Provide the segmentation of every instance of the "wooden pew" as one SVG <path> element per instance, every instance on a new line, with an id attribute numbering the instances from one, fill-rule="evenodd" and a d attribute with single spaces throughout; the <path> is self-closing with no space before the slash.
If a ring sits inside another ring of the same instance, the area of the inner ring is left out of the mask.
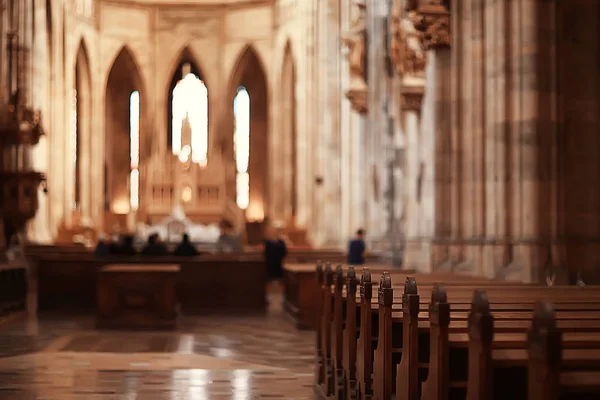
<path id="1" fill-rule="evenodd" d="M 357 391 L 356 366 L 357 320 L 366 321 L 367 325 L 374 321 L 373 316 L 363 315 L 357 317 L 357 304 L 355 296 L 356 288 L 355 270 L 350 268 L 346 282 L 347 292 L 343 294 L 342 289 L 344 282 L 341 269 L 337 267 L 335 275 L 330 268 L 326 267 L 324 274 L 334 274 L 333 279 L 326 279 L 334 282 L 334 291 L 329 290 L 329 285 L 324 286 L 321 296 L 328 303 L 334 304 L 333 311 L 322 315 L 325 320 L 330 320 L 331 327 L 321 322 L 322 349 L 329 342 L 332 349 L 331 361 L 334 366 L 329 370 L 335 370 L 335 378 L 330 374 L 327 379 L 336 383 L 329 383 L 324 386 L 330 390 L 334 386 L 338 397 L 344 397 L 343 393 L 349 392 L 353 393 Z M 372 364 L 369 351 L 364 350 L 359 369 L 366 376 L 370 376 L 371 372 L 368 366 Z M 361 291 L 362 296 L 371 296 L 372 282 L 364 282 L 368 287 Z M 471 278 L 468 282 L 469 288 L 488 282 Z M 392 275 L 396 277 L 406 278 L 406 272 L 400 271 Z M 362 277 L 370 280 L 370 270 L 366 270 Z M 373 344 L 367 342 L 358 344 L 365 348 Z M 440 278 L 440 275 L 432 277 L 425 277 L 431 279 Z M 498 283 L 503 286 L 508 284 L 504 282 Z M 449 277 L 442 274 L 441 279 Z M 347 295 L 350 290 L 353 295 Z M 369 385 L 367 381 L 362 384 Z M 376 332 L 379 327 L 375 327 Z"/>
<path id="2" fill-rule="evenodd" d="M 575 399 L 600 397 L 600 330 L 585 338 L 569 336 L 563 329 L 558 329 L 558 321 L 552 305 L 546 301 L 537 304 L 527 338 L 499 348 L 497 344 L 495 322 L 484 293 L 477 293 L 473 299 L 474 312 L 469 330 L 469 361 L 467 395 L 468 400 L 482 400 L 490 398 L 492 394 L 532 400 L 552 400 L 566 397 Z M 497 383 L 507 382 L 507 378 L 520 377 L 526 378 L 527 385 L 502 385 Z"/>
<path id="3" fill-rule="evenodd" d="M 356 392 L 356 336 L 357 330 L 350 327 L 356 325 L 356 298 L 352 294 L 351 299 L 341 290 L 344 284 L 354 292 L 356 291 L 356 276 L 353 268 L 348 269 L 349 277 L 346 283 L 343 274 L 343 269 L 339 264 L 334 273 L 329 263 L 323 268 L 319 266 L 317 270 L 318 280 L 321 284 L 321 292 L 318 296 L 322 307 L 317 329 L 318 342 L 317 347 L 317 359 L 324 364 L 318 369 L 325 375 L 317 374 L 318 379 L 322 383 L 321 388 L 322 392 L 326 394 L 336 393 L 336 398 L 344 397 L 347 392 Z M 358 369 L 366 368 L 365 374 L 370 377 L 370 366 L 373 360 L 365 359 L 360 359 L 361 365 Z M 471 285 L 476 285 L 487 282 L 474 278 L 470 278 L 466 281 Z M 457 278 L 446 274 L 441 274 L 433 277 L 425 276 L 429 279 Z M 399 271 L 391 275 L 405 279 L 407 271 Z M 370 317 L 363 316 L 364 321 L 371 321 Z M 364 357 L 368 358 L 370 353 L 365 350 Z M 370 280 L 370 269 L 365 271 Z M 351 318 L 351 323 L 344 322 L 346 318 Z M 368 346 L 370 343 L 359 343 L 359 345 Z M 499 282 L 500 285 L 511 285 L 504 282 Z M 369 295 L 370 290 L 360 292 Z"/>
<path id="4" fill-rule="evenodd" d="M 99 259 L 90 254 L 73 254 L 51 255 L 45 254 L 32 259 L 32 284 L 37 285 L 39 296 L 39 310 L 83 311 L 92 312 L 96 307 L 96 289 L 99 269 L 107 265 L 114 264 L 174 264 L 182 267 L 177 282 L 177 298 L 183 314 L 235 312 L 266 312 L 265 288 L 267 277 L 263 259 L 259 256 L 237 255 L 204 255 L 196 257 L 177 257 L 173 256 L 153 257 L 136 256 L 108 257 Z"/>
<path id="5" fill-rule="evenodd" d="M 335 381 L 335 393 L 337 398 L 354 398 L 358 395 L 368 399 L 371 382 L 370 379 L 371 374 L 368 367 L 371 362 L 370 358 L 371 354 L 368 348 L 373 346 L 373 341 L 369 340 L 359 340 L 367 335 L 360 335 L 358 343 L 358 351 L 359 355 L 356 364 L 352 362 L 351 357 L 343 357 L 347 355 L 346 349 L 348 348 L 351 355 L 353 346 L 346 346 L 356 340 L 356 329 L 351 329 L 350 323 L 356 318 L 356 312 L 351 311 L 355 302 L 355 296 L 351 294 L 356 293 L 356 279 L 354 271 L 350 271 L 346 284 L 349 295 L 346 300 L 346 312 L 343 317 L 345 324 L 343 333 L 344 341 L 344 349 L 341 362 L 343 369 L 340 374 L 338 365 L 340 361 L 336 353 L 339 348 L 336 342 L 332 340 L 332 346 L 334 350 L 332 357 L 335 366 L 336 364 L 334 378 L 329 381 Z M 378 333 L 376 328 L 373 333 L 377 333 L 379 337 L 377 342 L 379 353 L 375 356 L 385 355 L 388 357 L 378 357 L 379 363 L 375 363 L 375 375 L 377 382 L 378 388 L 380 392 L 376 394 L 376 398 L 388 398 L 387 395 L 392 393 L 390 388 L 393 384 L 389 366 L 391 357 L 394 353 L 393 348 L 389 351 L 382 350 L 390 347 L 389 343 L 395 334 L 390 334 L 390 317 L 394 311 L 392 307 L 382 309 L 383 318 L 378 318 Z M 519 296 L 512 296 L 511 300 L 493 308 L 497 310 L 503 310 L 505 319 L 502 329 L 509 331 L 523 331 L 529 322 L 525 320 L 527 312 L 532 309 L 532 303 L 518 304 L 515 300 Z M 368 314 L 372 311 L 370 298 L 371 296 L 370 290 L 373 285 L 370 280 L 370 274 L 364 273 L 362 278 L 361 291 L 361 302 L 370 307 L 361 307 L 360 321 L 361 331 L 373 322 L 372 316 L 377 314 L 377 310 L 368 317 Z M 409 315 L 413 316 L 412 322 L 404 325 L 401 329 L 408 330 L 410 326 L 411 331 L 406 331 L 404 335 L 404 339 L 414 337 L 410 332 L 418 331 L 419 326 L 418 315 L 421 304 L 414 295 L 411 288 L 404 294 L 405 300 L 403 304 L 405 307 L 407 302 L 412 302 L 412 313 L 404 313 L 404 316 Z M 406 365 L 398 369 L 398 379 L 407 379 L 417 383 L 413 383 L 412 386 L 418 386 L 419 381 L 414 377 L 418 377 L 418 357 L 415 363 L 415 354 L 418 356 L 418 352 L 412 351 L 403 353 L 410 354 L 410 357 L 402 357 Z M 559 307 L 565 310 L 574 310 L 578 307 L 589 310 L 596 309 L 596 315 L 589 314 L 588 317 L 598 318 L 597 305 L 599 299 L 597 295 L 591 298 L 585 299 L 577 298 L 574 303 L 569 297 L 562 296 L 564 303 Z M 394 299 L 392 286 L 390 276 L 388 275 L 383 277 L 379 291 L 378 303 L 384 303 L 389 304 L 390 298 L 393 306 Z M 333 338 L 339 335 L 339 326 L 340 317 L 335 315 L 335 310 L 344 309 L 340 305 L 339 299 L 341 291 L 337 285 L 334 291 L 335 296 L 333 317 L 332 321 L 336 321 L 328 331 L 334 332 Z M 444 319 L 436 315 L 440 313 L 433 312 L 429 317 L 431 320 L 426 324 L 422 328 L 428 332 L 430 328 L 434 333 L 437 328 L 434 320 L 441 321 Z M 466 334 L 467 325 L 466 320 L 467 314 L 454 313 L 458 318 L 463 320 L 461 324 L 455 325 L 455 329 L 463 330 Z M 598 323 L 592 321 L 588 321 L 579 326 L 587 329 L 598 330 Z M 431 346 L 432 362 L 435 362 L 433 355 L 438 353 L 433 350 L 434 346 L 434 339 L 440 335 L 432 335 L 431 340 Z M 418 346 L 400 346 L 399 350 L 401 351 L 407 348 L 417 350 Z M 572 336 L 569 341 L 568 346 L 574 345 L 574 339 L 586 339 L 581 337 L 577 338 Z M 425 386 L 433 386 L 432 384 L 435 380 L 432 375 Z M 444 393 L 443 386 L 438 385 L 432 389 Z M 463 300 L 462 306 L 458 309 L 466 309 L 465 305 L 472 306 Z M 444 376 L 442 368 L 436 368 L 435 371 Z M 563 313 L 563 318 L 568 320 L 572 315 Z M 503 346 L 511 342 L 505 336 Z M 335 282 L 339 282 L 339 270 L 335 275 L 336 277 Z M 432 302 L 430 309 L 435 311 L 435 302 Z M 321 337 L 322 346 L 328 342 Z M 331 396 L 331 385 L 329 382 L 325 387 L 329 388 Z M 404 397 L 397 395 L 397 398 L 419 398 L 417 397 Z M 382 373 L 387 373 L 387 377 L 380 378 Z M 414 390 L 412 396 L 419 396 L 417 391 L 416 395 Z M 584 290 L 589 293 L 586 297 L 594 291 Z M 358 372 L 358 379 L 353 379 Z M 413 321 L 417 315 L 417 323 Z M 412 364 L 404 360 L 412 360 Z M 432 291 L 432 297 L 437 292 Z M 516 287 L 523 289 L 522 285 Z M 513 335 L 512 342 L 516 340 Z M 409 365 L 414 367 L 406 369 Z M 473 287 L 467 288 L 472 291 Z M 380 343 L 386 344 L 381 347 Z M 405 384 L 400 387 L 407 387 Z M 411 281 L 407 286 L 411 286 Z M 510 320 L 515 318 L 515 322 Z M 327 348 L 323 350 L 327 353 Z M 545 294 L 549 293 L 546 289 Z M 414 288 L 416 292 L 416 284 Z M 465 290 L 464 286 L 461 290 Z M 529 310 L 524 312 L 521 310 Z M 429 389 L 424 388 L 424 391 Z"/>
<path id="6" fill-rule="evenodd" d="M 426 351 L 427 347 L 421 345 L 431 342 L 427 339 L 432 325 L 418 316 L 426 317 L 426 313 L 421 310 L 418 292 L 414 280 L 407 279 L 403 299 L 403 314 L 396 317 L 392 314 L 390 303 L 381 301 L 381 293 L 388 292 L 388 300 L 392 289 L 391 285 L 387 284 L 385 275 L 383 279 L 384 285 L 380 287 L 379 318 L 379 328 L 377 346 L 374 356 L 374 371 L 373 390 L 374 398 L 388 398 L 394 393 L 398 399 L 419 399 L 419 375 L 427 371 L 429 353 L 433 350 Z M 514 310 L 505 310 L 495 309 L 495 315 L 505 313 L 498 321 L 495 332 L 525 332 L 529 325 L 529 321 L 518 319 L 514 320 L 510 317 Z M 600 325 L 597 320 L 587 320 L 575 321 L 569 318 L 569 314 L 563 314 L 567 319 L 562 323 L 564 329 L 599 331 Z M 466 333 L 472 323 L 473 309 L 468 317 L 468 321 L 464 320 L 464 315 L 450 313 L 449 333 L 459 332 Z M 396 377 L 394 386 L 394 370 L 398 361 L 383 357 L 385 355 L 402 354 L 402 358 L 397 368 Z M 462 336 L 462 347 L 473 346 L 473 341 Z M 463 359 L 451 369 L 455 374 L 467 360 Z M 562 290 L 555 291 L 551 294 L 559 298 L 566 298 Z M 450 342 L 450 348 L 460 348 L 461 344 Z M 502 347 L 511 344 L 500 341 L 495 344 Z M 391 338 L 401 338 L 401 342 L 392 343 Z M 472 308 L 477 306 L 478 302 L 472 301 Z M 594 311 L 593 317 L 598 318 L 598 312 Z M 474 351 L 469 351 L 470 358 Z M 468 365 L 472 366 L 473 362 L 469 361 Z M 494 291 L 491 286 L 488 291 Z M 424 390 L 429 390 L 426 384 Z M 402 331 L 401 335 L 395 330 Z M 473 382 L 469 376 L 469 383 Z M 467 382 L 460 382 L 458 386 Z M 456 288 L 451 288 L 456 292 Z"/>
<path id="7" fill-rule="evenodd" d="M 304 264 L 296 262 L 293 257 L 287 256 L 284 268 L 285 299 L 284 306 L 288 319 L 292 322 L 297 329 L 316 329 L 317 316 L 321 313 L 316 300 L 321 295 L 322 285 L 318 283 L 315 274 L 315 268 L 314 264 Z M 368 266 L 373 271 L 383 272 L 389 268 L 388 266 L 369 263 Z M 342 267 L 344 271 L 348 270 L 349 266 L 343 265 Z M 320 258 L 331 260 L 331 257 L 324 257 Z"/>
<path id="8" fill-rule="evenodd" d="M 392 306 L 388 303 L 379 305 L 379 317 L 381 321 L 383 310 L 386 321 L 379 324 L 391 332 L 379 332 L 378 347 L 374 361 L 374 372 L 381 371 L 374 379 L 374 395 L 384 398 L 394 392 L 398 398 L 418 398 L 418 381 L 416 377 L 420 370 L 426 369 L 428 354 L 422 350 L 421 342 L 427 345 L 431 326 L 428 320 L 428 312 L 421 308 L 415 280 L 407 279 L 402 303 L 404 311 L 397 316 L 391 313 Z M 531 287 L 523 295 L 523 302 L 530 301 L 531 305 L 525 308 L 531 310 L 535 301 L 546 296 L 553 296 L 559 301 L 590 301 L 590 293 L 583 293 L 575 288 L 576 292 L 567 288 L 558 289 L 538 288 Z M 522 320 L 522 314 L 515 315 L 515 309 L 511 306 L 507 309 L 496 308 L 494 312 L 498 316 L 496 332 L 524 332 L 529 326 L 529 320 Z M 566 320 L 560 321 L 565 328 L 570 329 L 599 331 L 600 323 L 590 317 L 597 319 L 600 315 L 597 305 L 594 313 L 586 319 L 578 321 L 572 319 L 570 314 L 562 314 Z M 451 314 L 450 332 L 467 332 L 473 313 L 465 314 L 460 312 Z M 380 354 L 401 352 L 403 356 L 396 373 L 396 385 L 392 385 L 393 371 L 397 363 L 391 366 Z M 449 292 L 455 295 L 452 304 L 469 302 L 471 289 L 452 287 Z M 510 292 L 504 292 L 505 288 L 495 288 L 491 286 L 485 289 L 490 293 L 495 293 L 496 301 L 501 302 L 503 296 L 511 296 L 515 299 L 514 292 L 519 292 L 518 288 L 512 288 Z M 400 337 L 394 330 L 402 330 L 402 343 L 379 342 L 389 337 Z M 383 290 L 392 291 L 392 287 L 387 285 Z M 597 292 L 595 298 L 596 304 L 600 304 Z M 407 348 L 410 353 L 409 357 L 404 357 Z M 394 386 L 400 388 L 400 392 L 392 390 Z"/>

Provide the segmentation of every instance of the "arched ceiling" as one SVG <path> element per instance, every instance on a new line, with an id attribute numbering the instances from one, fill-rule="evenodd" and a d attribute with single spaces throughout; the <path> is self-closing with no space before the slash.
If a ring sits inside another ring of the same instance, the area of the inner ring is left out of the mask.
<path id="1" fill-rule="evenodd" d="M 147 5 L 193 5 L 213 5 L 211 6 L 220 5 L 242 5 L 258 3 L 262 3 L 269 2 L 268 0 L 111 0 L 111 2 L 131 3 Z"/>

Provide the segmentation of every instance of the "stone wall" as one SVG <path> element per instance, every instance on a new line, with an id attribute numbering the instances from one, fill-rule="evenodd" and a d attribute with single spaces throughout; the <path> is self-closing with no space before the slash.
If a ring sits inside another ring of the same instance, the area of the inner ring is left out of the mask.
<path id="1" fill-rule="evenodd" d="M 450 13 L 450 35 L 444 43 L 430 41 L 445 36 L 438 16 L 422 23 L 423 41 L 429 40 L 424 96 L 418 125 L 407 115 L 409 150 L 426 157 L 409 156 L 407 169 L 410 180 L 415 178 L 421 162 L 434 176 L 425 173 L 420 189 L 408 185 L 407 266 L 424 271 L 450 269 L 464 273 L 526 281 L 540 281 L 550 270 L 573 281 L 578 272 L 592 280 L 597 275 L 600 205 L 597 194 L 598 164 L 598 62 L 586 46 L 597 43 L 599 36 L 591 15 L 597 15 L 598 6 L 589 2 L 503 1 L 448 2 L 440 0 L 431 3 Z M 408 2 L 417 17 L 429 14 L 424 2 Z"/>

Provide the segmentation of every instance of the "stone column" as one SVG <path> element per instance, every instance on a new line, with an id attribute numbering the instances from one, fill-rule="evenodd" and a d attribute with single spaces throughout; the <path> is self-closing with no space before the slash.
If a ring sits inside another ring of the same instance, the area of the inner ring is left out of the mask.
<path id="1" fill-rule="evenodd" d="M 340 245 L 341 193 L 340 170 L 341 166 L 340 137 L 340 105 L 341 101 L 340 88 L 340 73 L 341 43 L 340 38 L 342 34 L 340 24 L 340 5 L 338 0 L 328 0 L 327 13 L 326 36 L 325 40 L 326 46 L 326 79 L 327 93 L 325 99 L 325 106 L 327 119 L 325 151 L 326 157 L 324 168 L 325 190 L 325 202 L 323 206 L 325 213 L 323 217 L 324 223 L 325 245 L 333 247 Z"/>
<path id="2" fill-rule="evenodd" d="M 558 161 L 558 185 L 545 190 L 557 193 L 557 203 L 561 243 L 561 251 L 555 250 L 555 264 L 562 267 L 567 266 L 571 284 L 575 281 L 579 272 L 587 283 L 598 283 L 600 263 L 600 178 L 600 160 L 598 156 L 600 121 L 598 114 L 600 107 L 600 64 L 595 51 L 600 44 L 600 34 L 596 17 L 600 11 L 600 3 L 579 0 L 567 1 L 552 2 L 554 9 L 538 11 L 538 19 L 548 25 L 551 20 L 556 22 L 557 53 L 546 55 L 556 57 L 557 85 L 546 89 L 558 103 L 559 121 L 556 134 L 552 131 L 556 146 L 551 153 Z M 544 32 L 538 32 L 545 40 L 539 45 L 546 44 L 553 31 L 546 28 Z M 538 8 L 552 8 L 547 5 L 539 5 Z M 545 140 L 546 146 L 553 143 Z M 555 215 L 552 209 L 549 215 Z M 549 178 L 544 173 L 543 178 Z"/>
<path id="3" fill-rule="evenodd" d="M 368 155 L 366 164 L 368 180 L 365 189 L 367 193 L 368 205 L 366 227 L 370 240 L 380 242 L 388 229 L 387 212 L 385 212 L 386 202 L 384 195 L 385 190 L 388 184 L 388 156 L 385 149 L 393 146 L 393 138 L 389 136 L 388 117 L 389 98 L 387 88 L 388 82 L 385 58 L 387 52 L 385 40 L 386 34 L 386 22 L 389 11 L 388 2 L 367 2 L 367 79 L 368 89 L 367 144 L 365 149 Z"/>

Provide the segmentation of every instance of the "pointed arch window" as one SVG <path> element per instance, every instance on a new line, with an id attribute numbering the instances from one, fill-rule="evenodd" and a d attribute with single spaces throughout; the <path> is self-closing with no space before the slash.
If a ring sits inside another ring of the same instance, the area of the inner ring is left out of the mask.
<path id="1" fill-rule="evenodd" d="M 192 161 L 202 166 L 206 166 L 208 161 L 208 91 L 204 82 L 198 76 L 191 72 L 191 66 L 185 63 L 182 70 L 182 79 L 178 81 L 173 90 L 172 97 L 172 129 L 171 146 L 173 154 L 186 159 L 191 156 Z"/>
<path id="2" fill-rule="evenodd" d="M 237 171 L 236 180 L 236 201 L 238 206 L 242 209 L 247 209 L 249 202 L 249 176 L 248 172 L 250 152 L 250 97 L 246 87 L 239 87 L 236 97 L 234 99 L 234 122 L 235 126 L 234 137 L 234 151 Z"/>
<path id="3" fill-rule="evenodd" d="M 75 175 L 74 186 L 74 196 L 72 205 L 72 209 L 76 210 L 79 204 L 79 192 L 80 180 L 79 161 L 78 124 L 78 99 L 77 90 L 75 87 L 72 92 L 71 113 L 71 141 L 72 145 L 71 154 L 73 166 L 73 170 Z"/>
<path id="4" fill-rule="evenodd" d="M 131 210 L 134 211 L 139 208 L 139 185 L 140 187 L 139 162 L 140 124 L 140 95 L 138 91 L 133 91 L 130 96 L 130 105 L 129 109 L 130 123 L 130 180 L 129 184 L 130 204 Z"/>

